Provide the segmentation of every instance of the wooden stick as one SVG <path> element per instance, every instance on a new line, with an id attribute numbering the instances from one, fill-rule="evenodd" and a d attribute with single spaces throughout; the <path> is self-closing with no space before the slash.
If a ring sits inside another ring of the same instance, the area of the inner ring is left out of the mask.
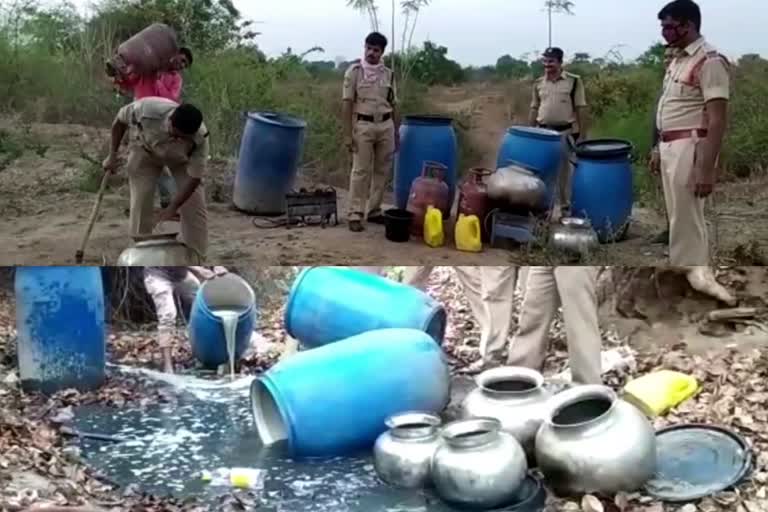
<path id="1" fill-rule="evenodd" d="M 100 209 L 103 197 L 107 186 L 110 173 L 105 172 L 103 176 L 96 200 L 94 204 L 88 224 L 79 249 L 76 253 L 75 257 L 76 263 L 81 264 L 83 261 L 85 247 L 88 241 Z"/>
<path id="2" fill-rule="evenodd" d="M 732 308 L 715 310 L 711 311 L 707 314 L 707 318 L 709 321 L 718 322 L 740 319 L 750 319 L 756 317 L 759 312 L 759 308 L 752 308 L 743 307 L 739 308 Z"/>

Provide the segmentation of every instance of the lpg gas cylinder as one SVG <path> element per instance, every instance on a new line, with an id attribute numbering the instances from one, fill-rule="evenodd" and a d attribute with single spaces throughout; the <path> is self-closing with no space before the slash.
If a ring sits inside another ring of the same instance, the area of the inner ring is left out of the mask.
<path id="1" fill-rule="evenodd" d="M 445 176 L 448 169 L 445 165 L 435 162 L 424 162 L 421 176 L 415 179 L 412 184 L 406 209 L 415 215 L 411 227 L 411 233 L 415 236 L 422 237 L 426 212 L 428 207 L 432 206 L 442 211 L 443 219 L 450 218 L 449 204 L 450 206 L 449 187 L 445 180 Z"/>
<path id="2" fill-rule="evenodd" d="M 490 169 L 477 167 L 469 169 L 466 178 L 461 182 L 460 189 L 458 211 L 459 215 L 463 214 L 467 216 L 476 215 L 480 221 L 482 230 L 483 240 L 488 241 L 488 236 L 487 229 L 485 229 L 485 219 L 490 209 L 490 204 L 487 192 L 487 187 L 484 181 L 485 177 L 489 176 L 494 172 Z"/>
<path id="3" fill-rule="evenodd" d="M 108 65 L 108 71 L 111 66 L 117 74 L 124 74 L 131 72 L 140 75 L 152 74 L 168 67 L 172 58 L 178 54 L 179 49 L 175 31 L 167 25 L 160 23 L 156 23 L 147 27 L 124 42 L 118 47 L 116 55 Z"/>

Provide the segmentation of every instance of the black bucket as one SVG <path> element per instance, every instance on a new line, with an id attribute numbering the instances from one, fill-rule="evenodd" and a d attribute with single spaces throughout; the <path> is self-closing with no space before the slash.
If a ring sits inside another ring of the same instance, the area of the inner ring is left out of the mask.
<path id="1" fill-rule="evenodd" d="M 414 217 L 414 213 L 401 209 L 391 209 L 384 212 L 385 222 L 385 235 L 387 240 L 400 243 L 407 242 L 410 240 L 410 227 Z"/>

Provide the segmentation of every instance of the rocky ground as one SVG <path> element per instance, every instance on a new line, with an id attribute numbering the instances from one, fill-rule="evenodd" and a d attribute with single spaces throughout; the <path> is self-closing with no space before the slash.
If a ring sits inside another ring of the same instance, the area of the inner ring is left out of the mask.
<path id="1" fill-rule="evenodd" d="M 661 367 L 694 374 L 703 386 L 700 393 L 655 423 L 657 427 L 680 422 L 701 422 L 731 427 L 748 439 L 754 450 L 754 470 L 750 478 L 736 489 L 691 505 L 665 505 L 639 494 L 604 497 L 587 496 L 573 501 L 551 500 L 547 512 L 577 511 L 592 512 L 755 512 L 768 510 L 768 414 L 764 405 L 768 397 L 768 341 L 746 346 L 739 341 L 755 330 L 766 329 L 762 315 L 745 324 L 731 322 L 714 337 L 706 334 L 706 313 L 717 306 L 689 295 L 683 298 L 668 298 L 658 309 L 678 310 L 685 306 L 674 323 L 648 317 L 627 336 L 618 317 L 609 313 L 604 317 L 606 349 L 616 349 L 633 357 L 627 366 L 606 376 L 607 383 L 618 388 L 629 378 Z M 76 450 L 65 447 L 66 430 L 61 428 L 75 405 L 97 402 L 117 408 L 176 399 L 172 394 L 137 377 L 122 375 L 111 379 L 97 393 L 62 392 L 50 399 L 20 392 L 14 367 L 14 328 L 12 296 L 0 297 L 0 511 L 45 510 L 34 508 L 43 504 L 86 507 L 47 510 L 116 511 L 194 511 L 206 509 L 192 502 L 181 503 L 169 498 L 147 496 L 135 489 L 120 489 L 81 463 Z M 477 357 L 478 331 L 450 267 L 439 267 L 434 273 L 428 290 L 448 308 L 450 321 L 445 347 L 457 371 Z M 294 349 L 282 328 L 280 306 L 267 310 L 260 321 L 261 349 L 252 352 L 243 365 L 243 373 L 255 373 L 290 355 Z M 114 326 L 109 345 L 111 362 L 139 366 L 157 365 L 151 329 L 128 326 Z M 765 308 L 766 296 L 755 296 L 757 288 L 744 276 L 756 279 L 756 270 L 723 270 L 719 279 L 738 295 L 741 303 Z M 548 376 L 564 369 L 567 352 L 560 318 L 552 326 L 553 349 L 545 367 Z M 256 497 L 239 492 L 223 498 L 218 510 L 258 510 Z M 182 371 L 193 367 L 192 357 L 180 337 L 174 350 Z M 691 327 L 708 340 L 719 340 L 719 350 L 701 352 L 701 340 L 690 336 Z M 668 336 L 649 344 L 646 338 L 664 325 Z"/>

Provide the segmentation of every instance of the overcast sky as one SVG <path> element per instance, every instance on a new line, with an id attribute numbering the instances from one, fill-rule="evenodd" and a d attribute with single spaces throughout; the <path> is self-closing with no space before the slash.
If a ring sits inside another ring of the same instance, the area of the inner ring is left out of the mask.
<path id="1" fill-rule="evenodd" d="M 431 5 L 422 11 L 416 31 L 415 43 L 428 39 L 448 47 L 450 57 L 465 65 L 494 64 L 498 56 L 508 53 L 515 56 L 543 49 L 547 43 L 546 17 L 542 9 L 543 0 L 431 0 Z M 315 54 L 314 59 L 333 60 L 337 57 L 356 58 L 361 53 L 362 41 L 370 28 L 366 18 L 345 6 L 346 0 L 233 0 L 246 18 L 261 22 L 257 27 L 263 33 L 258 40 L 260 47 L 270 55 L 276 55 L 290 46 L 296 54 L 318 45 L 325 49 L 325 56 Z M 570 54 L 579 50 L 601 58 L 615 47 L 626 59 L 634 58 L 661 38 L 656 14 L 665 1 L 643 0 L 574 0 L 575 16 L 557 15 L 554 21 L 554 44 L 561 46 Z M 768 0 L 700 0 L 703 14 L 703 32 L 711 42 L 733 58 L 748 52 L 768 55 Z M 384 32 L 389 35 L 389 1 L 378 0 L 382 8 Z M 83 6 L 89 0 L 75 0 Z"/>

